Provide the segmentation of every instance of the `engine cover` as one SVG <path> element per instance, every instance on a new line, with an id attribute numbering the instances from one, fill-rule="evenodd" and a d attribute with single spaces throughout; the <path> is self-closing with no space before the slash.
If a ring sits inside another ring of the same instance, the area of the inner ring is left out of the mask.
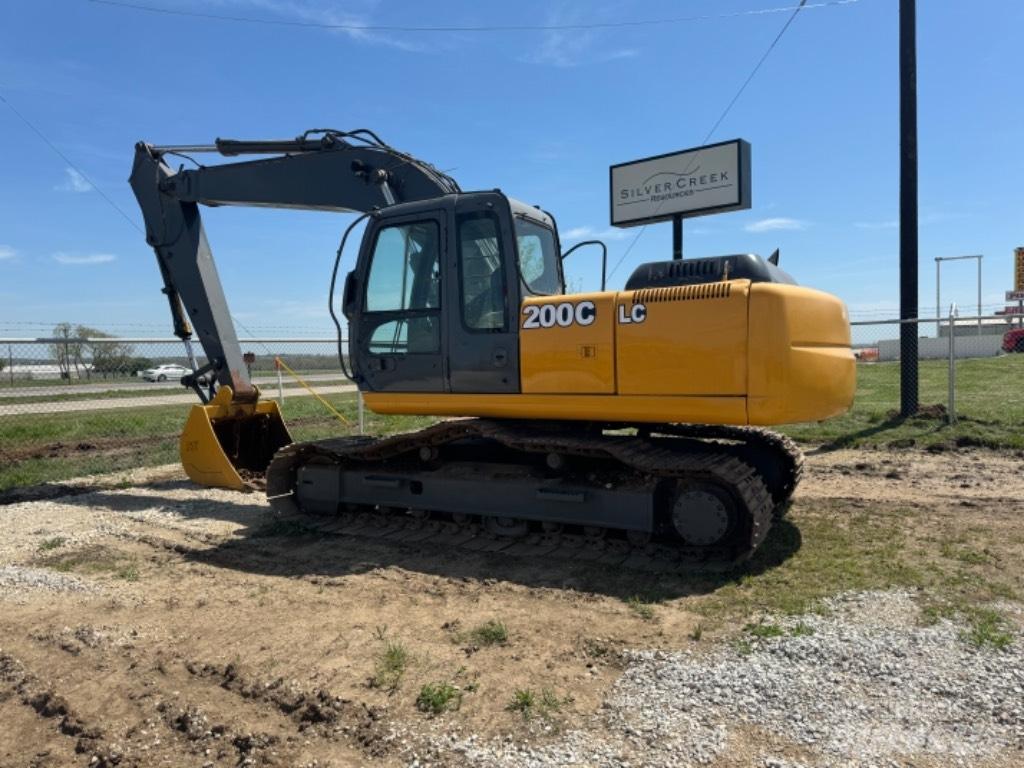
<path id="1" fill-rule="evenodd" d="M 645 263 L 637 267 L 626 283 L 625 290 L 699 284 L 739 279 L 747 279 L 753 283 L 764 282 L 796 285 L 796 281 L 787 273 L 776 265 L 755 254 L 736 254 L 732 255 L 695 259 L 674 260 Z"/>

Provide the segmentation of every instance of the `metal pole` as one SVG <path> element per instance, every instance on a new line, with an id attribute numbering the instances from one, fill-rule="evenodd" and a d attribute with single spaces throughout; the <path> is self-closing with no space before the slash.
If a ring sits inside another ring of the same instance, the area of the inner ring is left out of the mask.
<path id="1" fill-rule="evenodd" d="M 361 390 L 357 390 L 358 415 L 359 431 L 360 436 L 365 434 L 365 413 L 363 396 Z"/>
<path id="2" fill-rule="evenodd" d="M 284 395 L 283 390 L 283 383 L 282 370 L 278 360 L 275 357 L 275 365 L 277 376 L 277 383 L 279 392 L 278 395 L 279 404 L 283 406 Z"/>
<path id="3" fill-rule="evenodd" d="M 916 0 L 900 0 L 899 11 L 900 142 L 900 320 L 916 318 L 918 314 L 918 213 L 917 130 L 916 51 Z M 904 322 L 901 326 L 901 415 L 910 416 L 917 412 L 919 403 L 918 372 L 918 330 L 915 324 Z"/>
<path id="4" fill-rule="evenodd" d="M 978 273 L 978 277 L 977 281 L 978 285 L 977 309 L 978 323 L 978 335 L 982 335 L 982 322 L 981 318 L 982 314 L 982 264 L 983 254 L 977 256 Z"/>
<path id="5" fill-rule="evenodd" d="M 941 338 L 941 294 L 940 290 L 941 270 L 941 259 L 937 257 L 935 258 L 936 268 L 936 338 Z"/>
<path id="6" fill-rule="evenodd" d="M 950 305 L 948 324 L 949 322 L 949 342 L 948 383 L 948 401 L 947 420 L 950 425 L 956 422 L 955 399 L 955 331 L 956 303 Z"/>
<path id="7" fill-rule="evenodd" d="M 683 257 L 683 219 L 681 215 L 675 215 L 672 220 L 673 224 L 673 260 L 681 260 Z"/>
<path id="8" fill-rule="evenodd" d="M 10 382 L 12 388 L 14 386 L 13 359 L 12 344 L 8 344 L 8 356 L 9 358 L 8 363 Z"/>

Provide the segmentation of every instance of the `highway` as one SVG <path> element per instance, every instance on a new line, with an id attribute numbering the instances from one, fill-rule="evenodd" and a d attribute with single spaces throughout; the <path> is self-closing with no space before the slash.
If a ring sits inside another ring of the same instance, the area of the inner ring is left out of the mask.
<path id="1" fill-rule="evenodd" d="M 64 401 L 44 401 L 27 403 L 5 404 L 0 398 L 0 418 L 7 415 L 46 414 L 93 411 L 174 405 L 200 404 L 194 393 L 186 392 L 179 394 L 158 395 L 131 397 L 103 398 Z M 316 387 L 316 393 L 322 395 L 355 392 L 358 388 L 351 384 Z M 302 387 L 285 387 L 285 400 L 295 397 L 309 397 L 310 393 Z M 268 389 L 264 390 L 264 398 L 269 399 L 276 399 L 276 388 Z"/>
<path id="2" fill-rule="evenodd" d="M 107 381 L 101 379 L 85 384 L 64 384 L 56 378 L 49 386 L 17 387 L 9 385 L 2 377 L 0 372 L 0 404 L 5 397 L 51 397 L 55 395 L 74 394 L 96 394 L 98 397 L 107 392 L 135 391 L 149 393 L 165 392 L 169 394 L 183 389 L 178 382 L 148 382 L 140 378 L 126 379 L 118 379 Z M 303 379 L 311 383 L 316 382 L 345 380 L 338 372 L 303 375 Z M 277 386 L 277 376 L 254 377 L 253 382 L 266 391 Z M 283 381 L 286 387 L 295 380 L 285 374 Z"/>

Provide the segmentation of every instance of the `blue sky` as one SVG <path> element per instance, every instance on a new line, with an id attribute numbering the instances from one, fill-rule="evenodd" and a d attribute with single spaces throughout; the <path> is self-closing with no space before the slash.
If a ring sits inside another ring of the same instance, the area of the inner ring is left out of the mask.
<path id="1" fill-rule="evenodd" d="M 608 165 L 699 144 L 788 17 L 782 12 L 591 31 L 394 33 L 231 22 L 145 12 L 78 0 L 5 0 L 0 7 L 0 92 L 134 221 L 141 221 L 127 182 L 134 142 L 205 143 L 215 138 L 284 138 L 313 127 L 372 128 L 392 144 L 450 171 L 465 189 L 494 188 L 554 212 L 565 242 L 595 234 L 608 240 L 610 265 L 618 261 L 637 232 L 608 227 Z M 711 139 L 745 138 L 753 147 L 753 209 L 687 221 L 685 254 L 697 256 L 781 248 L 783 265 L 802 283 L 837 293 L 861 318 L 894 313 L 898 294 L 897 0 L 861 0 L 802 12 Z M 934 256 L 983 252 L 985 304 L 998 306 L 1012 279 L 1012 247 L 1024 245 L 1021 53 L 1024 5 L 1010 0 L 919 0 L 921 311 L 934 306 Z M 154 257 L 135 228 L 6 107 L 0 103 L 0 334 L 37 335 L 61 320 L 150 336 L 170 328 Z M 219 208 L 205 213 L 208 233 L 235 316 L 255 333 L 327 332 L 326 293 L 333 253 L 349 215 Z M 504 3 L 457 1 L 438 3 L 306 0 L 137 0 L 150 6 L 270 20 L 368 25 L 464 25 L 563 24 L 728 14 L 791 5 L 790 0 L 569 1 Z M 620 288 L 637 263 L 670 257 L 670 224 L 649 227 L 608 284 Z M 944 300 L 971 306 L 976 290 L 973 263 L 944 266 Z M 596 257 L 573 256 L 572 276 L 587 289 L 597 285 Z"/>

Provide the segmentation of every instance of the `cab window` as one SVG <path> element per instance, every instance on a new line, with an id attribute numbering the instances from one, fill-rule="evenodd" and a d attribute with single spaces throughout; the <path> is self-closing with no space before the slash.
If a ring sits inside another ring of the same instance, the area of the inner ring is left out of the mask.
<path id="1" fill-rule="evenodd" d="M 555 246 L 554 232 L 546 227 L 519 215 L 515 221 L 515 226 L 520 275 L 527 292 L 536 295 L 557 295 L 563 293 L 562 287 L 559 255 Z"/>
<path id="2" fill-rule="evenodd" d="M 506 327 L 506 288 L 497 215 L 492 212 L 477 212 L 461 215 L 457 218 L 458 238 L 458 249 L 462 319 L 465 327 L 473 331 L 490 332 L 504 331 Z"/>

